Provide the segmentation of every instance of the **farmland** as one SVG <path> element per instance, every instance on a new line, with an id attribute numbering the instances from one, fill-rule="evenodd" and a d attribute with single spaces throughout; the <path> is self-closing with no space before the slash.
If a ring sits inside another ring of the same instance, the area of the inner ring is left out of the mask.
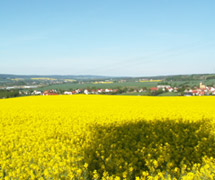
<path id="1" fill-rule="evenodd" d="M 113 83 L 102 84 L 86 83 L 81 83 L 83 84 L 73 83 L 59 84 L 47 86 L 40 88 L 38 88 L 38 90 L 53 89 L 58 89 L 65 90 L 72 89 L 76 89 L 81 88 L 79 89 L 88 88 L 110 88 L 127 87 L 139 88 L 144 87 L 152 87 L 157 85 L 157 82 L 126 82 L 120 83 L 117 82 Z"/>
<path id="2" fill-rule="evenodd" d="M 39 90 L 54 89 L 67 90 L 72 89 L 76 89 L 81 88 L 79 89 L 88 88 L 103 88 L 101 89 L 110 88 L 124 88 L 122 87 L 131 88 L 140 88 L 144 87 L 149 88 L 159 85 L 160 81 L 156 81 L 136 82 L 134 80 L 129 82 L 124 82 L 120 83 L 118 82 L 103 84 L 89 83 L 91 82 L 85 83 L 71 83 L 57 84 L 36 88 Z M 185 86 L 190 87 L 195 86 L 199 86 L 199 84 L 200 80 L 193 80 L 191 81 L 164 81 L 164 83 L 166 83 L 172 86 L 178 86 L 176 87 Z M 215 84 L 215 80 L 213 79 L 209 79 L 211 80 L 205 80 L 201 81 L 206 85 L 210 85 L 212 86 Z"/>
<path id="3" fill-rule="evenodd" d="M 215 140 L 214 136 L 215 116 L 214 108 L 215 110 L 214 97 L 148 97 L 126 96 L 82 95 L 65 96 L 45 96 L 25 97 L 0 100 L 0 158 L 0 179 L 7 179 L 109 179 L 184 179 L 203 179 L 201 178 L 212 179 L 215 175 Z"/>
<path id="4" fill-rule="evenodd" d="M 54 91 L 58 94 L 82 94 L 86 93 L 91 94 L 103 94 L 122 95 L 145 96 L 184 96 L 193 95 L 197 96 L 208 95 L 215 95 L 215 78 L 214 74 L 203 74 L 189 75 L 167 76 L 143 77 L 116 77 L 94 76 L 74 76 L 70 75 L 66 76 L 55 75 L 49 76 L 39 76 L 31 75 L 33 76 L 15 75 L 6 75 L 2 74 L 4 75 L 0 75 L 0 91 L 8 93 L 5 96 L 5 93 L 0 93 L 0 98 L 4 98 L 15 97 L 13 91 L 19 91 L 18 96 L 22 96 L 41 95 L 48 90 L 49 91 Z M 200 83 L 203 85 L 200 88 Z"/>
<path id="5" fill-rule="evenodd" d="M 81 84 L 76 83 L 72 83 L 56 84 L 37 88 L 38 90 L 53 89 L 59 89 L 63 90 L 76 89 L 81 88 L 79 89 L 88 88 L 116 88 L 121 87 L 121 88 L 125 87 L 130 88 L 140 88 L 144 87 L 149 88 L 157 86 L 160 83 L 158 82 L 138 82 L 132 81 L 134 82 L 124 82 L 122 83 L 116 82 L 108 84 L 103 84 L 85 83 L 79 83 Z M 194 81 L 178 81 L 170 82 L 166 81 L 166 83 L 171 85 L 174 86 L 188 86 L 190 87 L 195 86 L 199 86 L 199 82 L 201 81 L 196 80 Z M 206 81 L 202 81 L 204 84 L 209 85 L 213 85 L 215 84 L 215 80 L 208 80 Z"/>

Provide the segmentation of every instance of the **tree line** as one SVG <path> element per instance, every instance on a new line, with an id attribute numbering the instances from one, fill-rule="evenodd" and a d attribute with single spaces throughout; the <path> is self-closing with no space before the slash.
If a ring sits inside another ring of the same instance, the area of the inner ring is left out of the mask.
<path id="1" fill-rule="evenodd" d="M 17 90 L 0 90 L 0 96 L 1 100 L 3 98 L 18 97 L 19 95 L 19 91 Z"/>

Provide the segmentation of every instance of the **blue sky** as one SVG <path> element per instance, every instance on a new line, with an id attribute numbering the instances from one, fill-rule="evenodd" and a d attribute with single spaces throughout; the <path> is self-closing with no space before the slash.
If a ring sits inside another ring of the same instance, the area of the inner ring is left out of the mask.
<path id="1" fill-rule="evenodd" d="M 4 73 L 15 74 L 41 74 L 46 75 L 50 74 L 83 75 L 89 74 L 94 75 L 127 76 L 143 76 L 177 74 L 208 73 L 215 73 L 215 6 L 215 0 L 209 0 L 204 1 L 200 0 L 150 0 L 80 0 L 18 0 L 4 0 L 0 2 L 0 74 Z"/>

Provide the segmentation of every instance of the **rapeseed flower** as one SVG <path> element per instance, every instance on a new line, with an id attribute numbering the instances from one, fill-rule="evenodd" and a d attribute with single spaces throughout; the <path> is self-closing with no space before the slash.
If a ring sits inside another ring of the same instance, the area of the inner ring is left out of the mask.
<path id="1" fill-rule="evenodd" d="M 129 96 L 75 95 L 73 96 L 47 96 L 27 97 L 7 99 L 0 100 L 0 179 L 108 179 L 112 180 L 119 179 L 189 179 L 215 179 L 215 129 L 215 97 L 135 97 Z"/>

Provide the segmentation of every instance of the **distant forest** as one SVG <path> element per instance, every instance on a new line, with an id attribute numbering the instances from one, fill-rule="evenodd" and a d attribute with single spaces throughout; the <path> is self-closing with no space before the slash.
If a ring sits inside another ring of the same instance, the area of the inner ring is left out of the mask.
<path id="1" fill-rule="evenodd" d="M 166 81 L 184 81 L 199 80 L 206 80 L 215 79 L 215 74 L 197 74 L 193 75 L 184 75 L 168 76 L 166 77 Z"/>

